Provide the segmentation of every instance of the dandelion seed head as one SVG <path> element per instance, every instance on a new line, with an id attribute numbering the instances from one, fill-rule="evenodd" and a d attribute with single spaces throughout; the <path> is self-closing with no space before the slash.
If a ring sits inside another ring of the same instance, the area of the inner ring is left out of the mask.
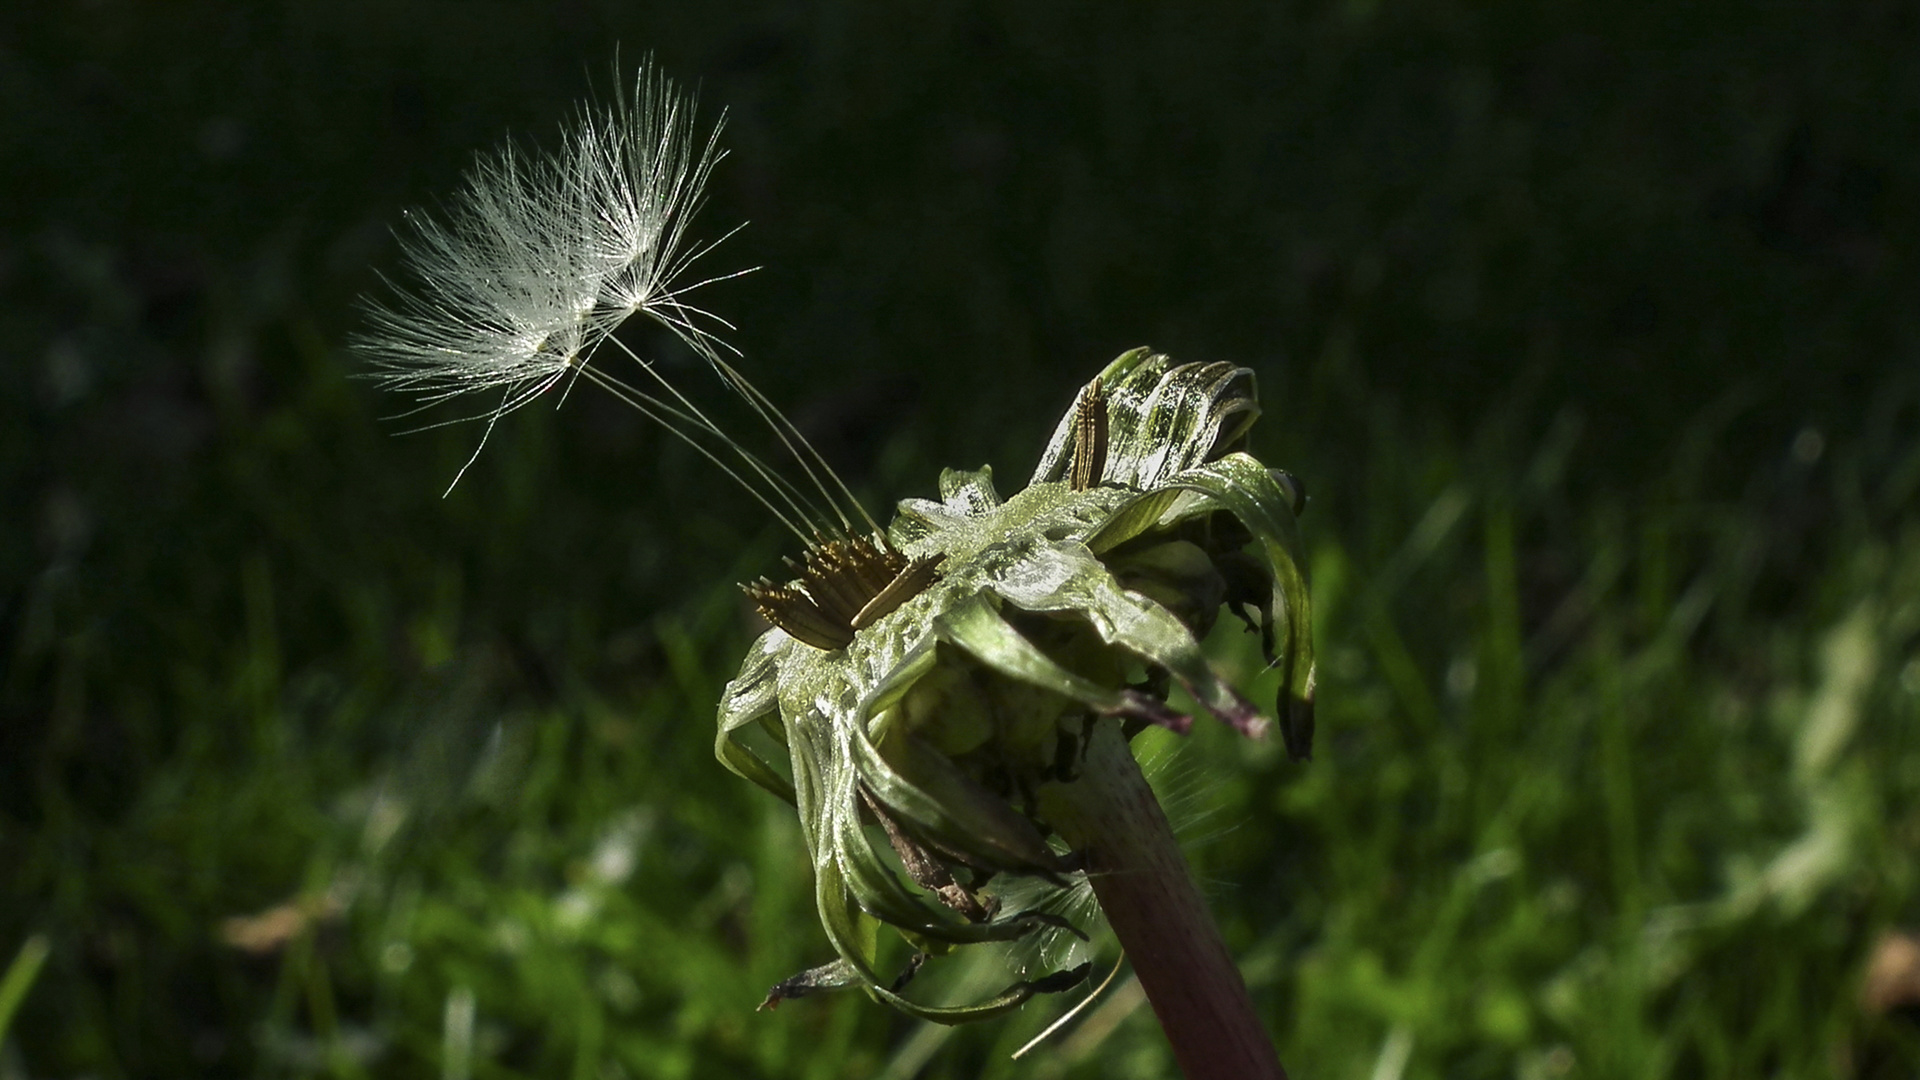
<path id="1" fill-rule="evenodd" d="M 686 282 L 688 269 L 714 245 L 688 247 L 685 232 L 718 154 L 718 124 L 703 142 L 695 139 L 692 104 L 650 65 L 642 65 L 630 96 L 583 108 L 551 154 L 529 154 L 509 144 L 476 160 L 457 195 L 436 212 L 409 211 L 399 237 L 405 271 L 390 299 L 367 304 L 368 329 L 353 340 L 383 386 L 411 395 L 423 410 L 474 393 L 494 398 L 477 417 L 492 423 L 587 367 L 598 348 L 635 314 L 652 318 L 705 356 L 720 344 L 709 326 L 726 324 L 687 302 L 686 295 L 705 281 Z"/>

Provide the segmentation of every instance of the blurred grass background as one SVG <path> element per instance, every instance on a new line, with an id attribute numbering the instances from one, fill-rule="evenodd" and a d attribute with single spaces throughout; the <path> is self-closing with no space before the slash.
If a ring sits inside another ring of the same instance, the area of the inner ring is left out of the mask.
<path id="1" fill-rule="evenodd" d="M 768 984 L 826 957 L 791 813 L 711 761 L 712 704 L 752 632 L 731 583 L 771 568 L 783 543 L 749 501 L 636 417 L 591 394 L 512 418 L 451 497 L 438 497 L 480 433 L 472 426 L 406 437 L 343 348 L 405 208 L 450 196 L 469 157 L 510 135 L 542 144 L 623 57 L 649 53 L 729 119 L 705 234 L 750 220 L 711 265 L 765 269 L 710 291 L 754 375 L 878 507 L 929 490 L 942 464 L 1024 476 L 1073 389 L 1126 346 L 1254 366 L 1268 411 L 1255 448 L 1306 480 L 1322 655 L 1320 746 L 1309 767 L 1203 729 L 1178 756 L 1203 828 L 1191 852 L 1291 1069 L 1303 1078 L 1913 1076 L 1920 1067 L 1920 976 L 1891 961 L 1920 919 L 1920 334 L 1915 256 L 1920 180 L 1920 21 L 1912 4 L 1342 2 L 1256 5 L 702 4 L 90 0 L 12 5 L 0 24 L 0 796 L 0 1076 L 1150 1077 L 1171 1067 L 1150 1015 L 1118 1002 L 1019 1063 L 1006 1056 L 1065 1005 L 950 1034 L 853 997 L 753 1012 Z"/>

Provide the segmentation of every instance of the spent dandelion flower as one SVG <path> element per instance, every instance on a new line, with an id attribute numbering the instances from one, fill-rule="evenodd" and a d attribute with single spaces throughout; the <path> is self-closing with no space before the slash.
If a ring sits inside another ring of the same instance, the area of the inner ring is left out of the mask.
<path id="1" fill-rule="evenodd" d="M 719 701 L 715 749 L 722 765 L 794 805 L 813 870 L 816 906 L 833 958 L 774 986 L 763 1005 L 849 987 L 920 1018 L 949 1024 L 988 1018 L 1086 980 L 1088 894 L 1118 939 L 1189 1077 L 1281 1077 L 1276 1055 L 1128 741 L 1151 725 L 1183 735 L 1193 722 L 1167 702 L 1176 685 L 1201 709 L 1249 737 L 1263 736 L 1271 721 L 1209 662 L 1199 644 L 1224 609 L 1256 633 L 1280 685 L 1273 712 L 1290 756 L 1304 760 L 1310 747 L 1315 676 L 1296 481 L 1248 453 L 1247 434 L 1260 413 L 1252 370 L 1225 362 L 1179 364 L 1144 347 L 1121 354 L 1075 395 L 1024 490 L 1003 498 L 988 467 L 941 472 L 937 499 L 906 498 L 883 529 L 795 427 L 728 361 L 724 321 L 692 303 L 695 264 L 714 246 L 690 244 L 686 229 L 719 154 L 717 131 L 696 139 L 691 105 L 648 68 L 627 100 L 583 112 L 554 155 L 529 157 L 509 148 L 478 160 L 458 198 L 439 216 L 417 214 L 402 244 L 415 284 L 372 310 L 361 344 L 384 382 L 429 407 L 471 394 L 487 395 L 486 424 L 579 379 L 612 393 L 693 445 L 735 479 L 802 542 L 784 582 L 764 577 L 742 586 L 768 623 Z M 791 458 L 790 475 L 747 451 L 615 333 L 638 314 L 677 334 L 757 414 Z M 980 1000 L 927 1001 L 907 992 L 919 971 L 964 946 L 1023 943 L 1010 985 Z M 609 348 L 639 367 L 637 380 L 595 361 Z"/>

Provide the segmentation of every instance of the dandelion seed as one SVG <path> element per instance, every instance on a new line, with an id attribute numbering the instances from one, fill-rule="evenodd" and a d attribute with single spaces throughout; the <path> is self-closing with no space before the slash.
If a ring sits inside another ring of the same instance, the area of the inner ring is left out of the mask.
<path id="1" fill-rule="evenodd" d="M 703 143 L 696 139 L 691 103 L 650 67 L 642 67 L 630 98 L 583 110 L 555 154 L 526 155 L 509 145 L 476 160 L 458 196 L 437 215 L 414 211 L 400 237 L 408 284 L 395 286 L 393 301 L 368 304 L 369 330 L 354 339 L 384 387 L 414 396 L 422 411 L 468 395 L 498 396 L 484 412 L 440 423 L 485 419 L 482 447 L 498 419 L 576 377 L 597 381 L 683 437 L 731 441 L 664 381 L 664 399 L 588 366 L 626 320 L 642 315 L 666 328 L 728 375 L 714 328 L 727 324 L 689 302 L 688 293 L 719 278 L 688 281 L 690 267 L 720 241 L 689 247 L 685 231 L 720 155 L 717 123 Z"/>

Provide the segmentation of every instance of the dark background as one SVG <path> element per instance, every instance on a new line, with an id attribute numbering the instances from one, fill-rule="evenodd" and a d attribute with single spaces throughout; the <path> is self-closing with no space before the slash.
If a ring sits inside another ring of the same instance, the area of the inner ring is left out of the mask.
<path id="1" fill-rule="evenodd" d="M 1451 563 L 1367 601 L 1408 635 L 1407 668 L 1447 683 L 1452 643 L 1501 590 L 1480 580 L 1515 551 L 1511 628 L 1534 693 L 1617 600 L 1628 652 L 1735 549 L 1745 569 L 1682 651 L 1751 700 L 1779 680 L 1819 682 L 1814 633 L 1881 585 L 1853 557 L 1899 563 L 1916 483 L 1920 22 L 1911 3 L 1408 3 L 1031 5 L 471 3 L 93 3 L 14 4 L 0 25 L 0 746 L 0 952 L 37 932 L 53 947 L 0 1059 L 4 1075 L 433 1071 L 446 987 L 489 978 L 485 961 L 413 969 L 427 990 L 391 989 L 365 901 L 256 956 L 220 940 L 219 919 L 326 892 L 378 789 L 412 800 L 409 849 L 370 875 L 436 896 L 462 876 L 428 857 L 440 845 L 498 881 L 518 848 L 613 812 L 562 782 L 540 810 L 467 807 L 485 745 L 521 717 L 532 762 L 558 726 L 557 770 L 592 756 L 605 709 L 636 769 L 665 769 L 760 813 L 707 758 L 711 693 L 749 633 L 728 583 L 766 572 L 782 543 L 752 503 L 640 419 L 591 394 L 513 416 L 450 497 L 438 498 L 480 434 L 471 426 L 409 436 L 344 344 L 395 258 L 400 211 L 451 197 L 471 156 L 511 138 L 548 147 L 582 98 L 610 93 L 648 53 L 727 127 L 700 235 L 748 222 L 705 266 L 761 269 L 702 294 L 734 324 L 744 368 L 844 469 L 871 509 L 930 491 L 937 467 L 991 462 L 1016 487 L 1075 387 L 1127 346 L 1255 367 L 1267 409 L 1257 446 L 1313 491 L 1309 536 L 1340 555 L 1348 595 L 1397 558 L 1455 485 L 1495 511 Z M 680 1025 L 635 1058 L 788 1074 L 750 1053 L 754 1017 Z M 1873 926 L 1901 922 L 1903 887 L 1873 894 L 1824 977 L 1847 1009 Z M 540 1071 L 577 1038 L 530 1017 L 496 1048 L 499 1067 Z M 712 895 L 731 858 L 687 825 L 686 894 Z M 894 1029 L 853 1001 L 844 1044 L 878 1054 Z M 1352 702 L 1403 684 L 1383 659 L 1351 674 Z M 1447 1067 L 1512 1071 L 1468 1031 Z M 1564 615 L 1606 551 L 1628 569 Z M 803 894 L 789 926 L 797 961 L 813 961 Z M 260 1033 L 285 1029 L 321 1040 L 307 1059 Z M 672 724 L 651 705 L 665 680 L 686 689 Z M 373 1031 L 385 1050 L 355 1058 L 339 1031 Z M 685 365 L 675 378 L 714 401 L 718 386 Z M 1881 635 L 1890 679 L 1908 642 Z M 1474 845 L 1423 854 L 1451 867 Z"/>

